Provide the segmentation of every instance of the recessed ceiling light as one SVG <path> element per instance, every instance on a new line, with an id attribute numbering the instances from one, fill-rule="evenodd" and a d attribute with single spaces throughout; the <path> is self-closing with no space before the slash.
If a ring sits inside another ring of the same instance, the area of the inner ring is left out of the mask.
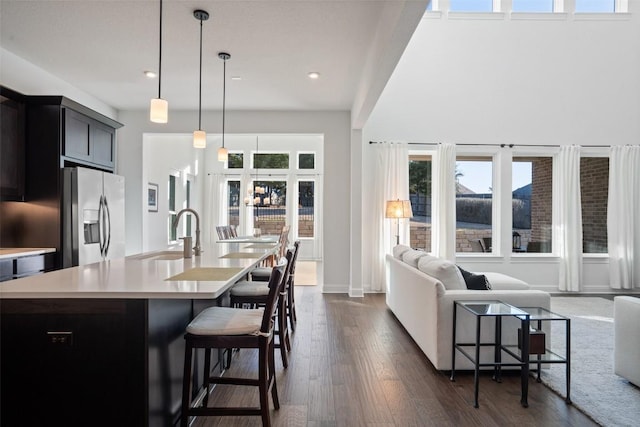
<path id="1" fill-rule="evenodd" d="M 232 75 L 231 80 L 233 80 L 237 81 L 242 80 L 242 77 L 238 76 L 233 76 Z"/>
<path id="2" fill-rule="evenodd" d="M 317 72 L 309 72 L 308 75 L 309 78 L 314 79 L 318 79 L 320 76 L 321 75 Z"/>
<path id="3" fill-rule="evenodd" d="M 156 73 L 152 71 L 146 70 L 145 72 L 144 70 L 144 75 L 148 78 L 152 79 L 157 77 L 157 75 Z"/>

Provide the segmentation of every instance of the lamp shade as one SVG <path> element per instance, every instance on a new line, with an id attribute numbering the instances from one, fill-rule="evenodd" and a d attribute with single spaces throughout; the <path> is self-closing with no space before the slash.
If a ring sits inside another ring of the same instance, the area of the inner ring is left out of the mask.
<path id="1" fill-rule="evenodd" d="M 228 150 L 224 147 L 220 147 L 217 152 L 218 160 L 219 161 L 226 162 L 228 159 Z"/>
<path id="2" fill-rule="evenodd" d="M 202 130 L 198 130 L 193 132 L 193 144 L 194 148 L 206 148 L 206 132 Z"/>
<path id="3" fill-rule="evenodd" d="M 168 123 L 168 103 L 166 100 L 159 98 L 155 98 L 150 100 L 150 121 L 156 123 Z"/>
<path id="4" fill-rule="evenodd" d="M 392 201 L 387 201 L 386 204 L 385 218 L 409 218 L 413 217 L 413 215 L 410 200 L 398 200 Z"/>

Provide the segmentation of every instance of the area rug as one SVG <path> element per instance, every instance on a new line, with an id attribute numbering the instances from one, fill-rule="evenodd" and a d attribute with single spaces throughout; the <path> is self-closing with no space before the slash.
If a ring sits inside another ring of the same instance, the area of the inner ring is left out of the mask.
<path id="1" fill-rule="evenodd" d="M 640 389 L 614 373 L 613 367 L 614 330 L 613 326 L 613 301 L 605 298 L 595 297 L 551 297 L 551 310 L 571 318 L 571 399 L 574 405 L 598 423 L 606 427 L 633 426 L 640 426 Z M 542 371 L 542 380 L 544 384 L 564 397 L 566 390 L 565 375 L 565 365 L 553 364 Z M 551 339 L 552 349 L 560 349 L 563 355 L 565 350 L 564 331 L 564 322 L 552 322 Z"/>

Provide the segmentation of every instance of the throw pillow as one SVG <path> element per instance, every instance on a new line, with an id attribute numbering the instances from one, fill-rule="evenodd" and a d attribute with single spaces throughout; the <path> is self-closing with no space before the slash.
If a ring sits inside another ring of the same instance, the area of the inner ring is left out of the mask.
<path id="1" fill-rule="evenodd" d="M 392 249 L 394 258 L 402 260 L 402 254 L 412 249 L 409 246 L 400 244 L 401 245 L 397 245 Z"/>
<path id="2" fill-rule="evenodd" d="M 402 260 L 407 264 L 417 269 L 419 259 L 425 256 L 429 256 L 427 252 L 420 250 L 409 249 L 411 250 L 405 251 L 402 255 Z"/>
<path id="3" fill-rule="evenodd" d="M 418 269 L 423 272 L 440 281 L 447 290 L 462 290 L 466 289 L 464 280 L 459 270 L 453 262 L 436 257 L 423 258 L 418 261 Z"/>
<path id="4" fill-rule="evenodd" d="M 457 266 L 461 273 L 467 287 L 467 289 L 478 290 L 491 290 L 491 286 L 488 280 L 485 275 L 481 274 L 476 274 L 469 272 L 465 270 L 459 266 Z"/>

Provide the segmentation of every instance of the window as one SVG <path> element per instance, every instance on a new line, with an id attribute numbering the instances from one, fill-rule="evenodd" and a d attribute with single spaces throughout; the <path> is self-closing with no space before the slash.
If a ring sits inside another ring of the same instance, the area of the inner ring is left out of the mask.
<path id="1" fill-rule="evenodd" d="M 282 229 L 286 222 L 286 195 L 287 185 L 286 181 L 270 181 L 256 180 L 254 183 L 254 201 L 253 206 L 254 212 L 254 228 L 259 228 L 262 235 L 278 235 Z"/>
<path id="2" fill-rule="evenodd" d="M 257 169 L 289 169 L 289 153 L 253 153 L 253 167 Z"/>
<path id="3" fill-rule="evenodd" d="M 188 179 L 186 182 L 186 208 L 190 208 L 191 190 L 191 180 Z M 186 218 L 186 229 L 185 236 L 192 236 L 191 232 L 192 226 L 192 215 L 187 213 Z"/>
<path id="4" fill-rule="evenodd" d="M 605 157 L 582 157 L 580 165 L 581 207 L 582 211 L 583 233 L 583 253 L 608 253 L 607 236 L 607 207 L 608 201 L 609 159 Z"/>
<path id="5" fill-rule="evenodd" d="M 575 0 L 575 12 L 586 13 L 614 13 L 616 0 Z"/>
<path id="6" fill-rule="evenodd" d="M 315 218 L 314 214 L 315 188 L 315 181 L 299 181 L 298 186 L 298 236 L 307 238 L 314 237 Z"/>
<path id="7" fill-rule="evenodd" d="M 168 184 L 169 206 L 169 221 L 168 226 L 169 232 L 168 234 L 169 238 L 169 242 L 175 242 L 177 239 L 177 228 L 173 226 L 175 220 L 177 215 L 176 210 L 175 203 L 176 197 L 176 176 L 170 174 Z"/>
<path id="8" fill-rule="evenodd" d="M 550 253 L 552 249 L 552 207 L 553 161 L 551 157 L 520 157 L 514 156 L 512 166 L 512 232 L 513 239 L 512 252 L 527 252 Z"/>
<path id="9" fill-rule="evenodd" d="M 298 158 L 298 168 L 301 169 L 314 169 L 315 167 L 315 154 L 313 153 L 299 153 Z"/>
<path id="10" fill-rule="evenodd" d="M 548 12 L 550 13 L 554 11 L 554 0 L 512 0 L 512 11 L 515 12 L 534 12 L 532 13 Z"/>
<path id="11" fill-rule="evenodd" d="M 493 161 L 492 157 L 468 156 L 458 156 L 456 163 L 456 241 L 456 252 L 492 252 L 491 240 L 492 236 L 492 202 L 493 198 L 492 191 Z"/>
<path id="12" fill-rule="evenodd" d="M 239 209 L 240 197 L 241 181 L 237 180 L 231 180 L 227 182 L 227 192 L 228 196 L 227 205 L 227 224 L 230 225 L 239 226 Z"/>
<path id="13" fill-rule="evenodd" d="M 493 12 L 493 0 L 450 0 L 449 10 L 453 12 Z"/>
<path id="14" fill-rule="evenodd" d="M 231 151 L 228 155 L 228 160 L 227 164 L 229 169 L 242 169 L 243 167 L 243 153 L 231 153 Z"/>
<path id="15" fill-rule="evenodd" d="M 410 221 L 410 247 L 423 249 L 429 253 L 432 247 L 431 240 L 432 174 L 432 157 L 429 155 L 409 155 L 409 195 L 412 207 L 413 217 Z"/>

